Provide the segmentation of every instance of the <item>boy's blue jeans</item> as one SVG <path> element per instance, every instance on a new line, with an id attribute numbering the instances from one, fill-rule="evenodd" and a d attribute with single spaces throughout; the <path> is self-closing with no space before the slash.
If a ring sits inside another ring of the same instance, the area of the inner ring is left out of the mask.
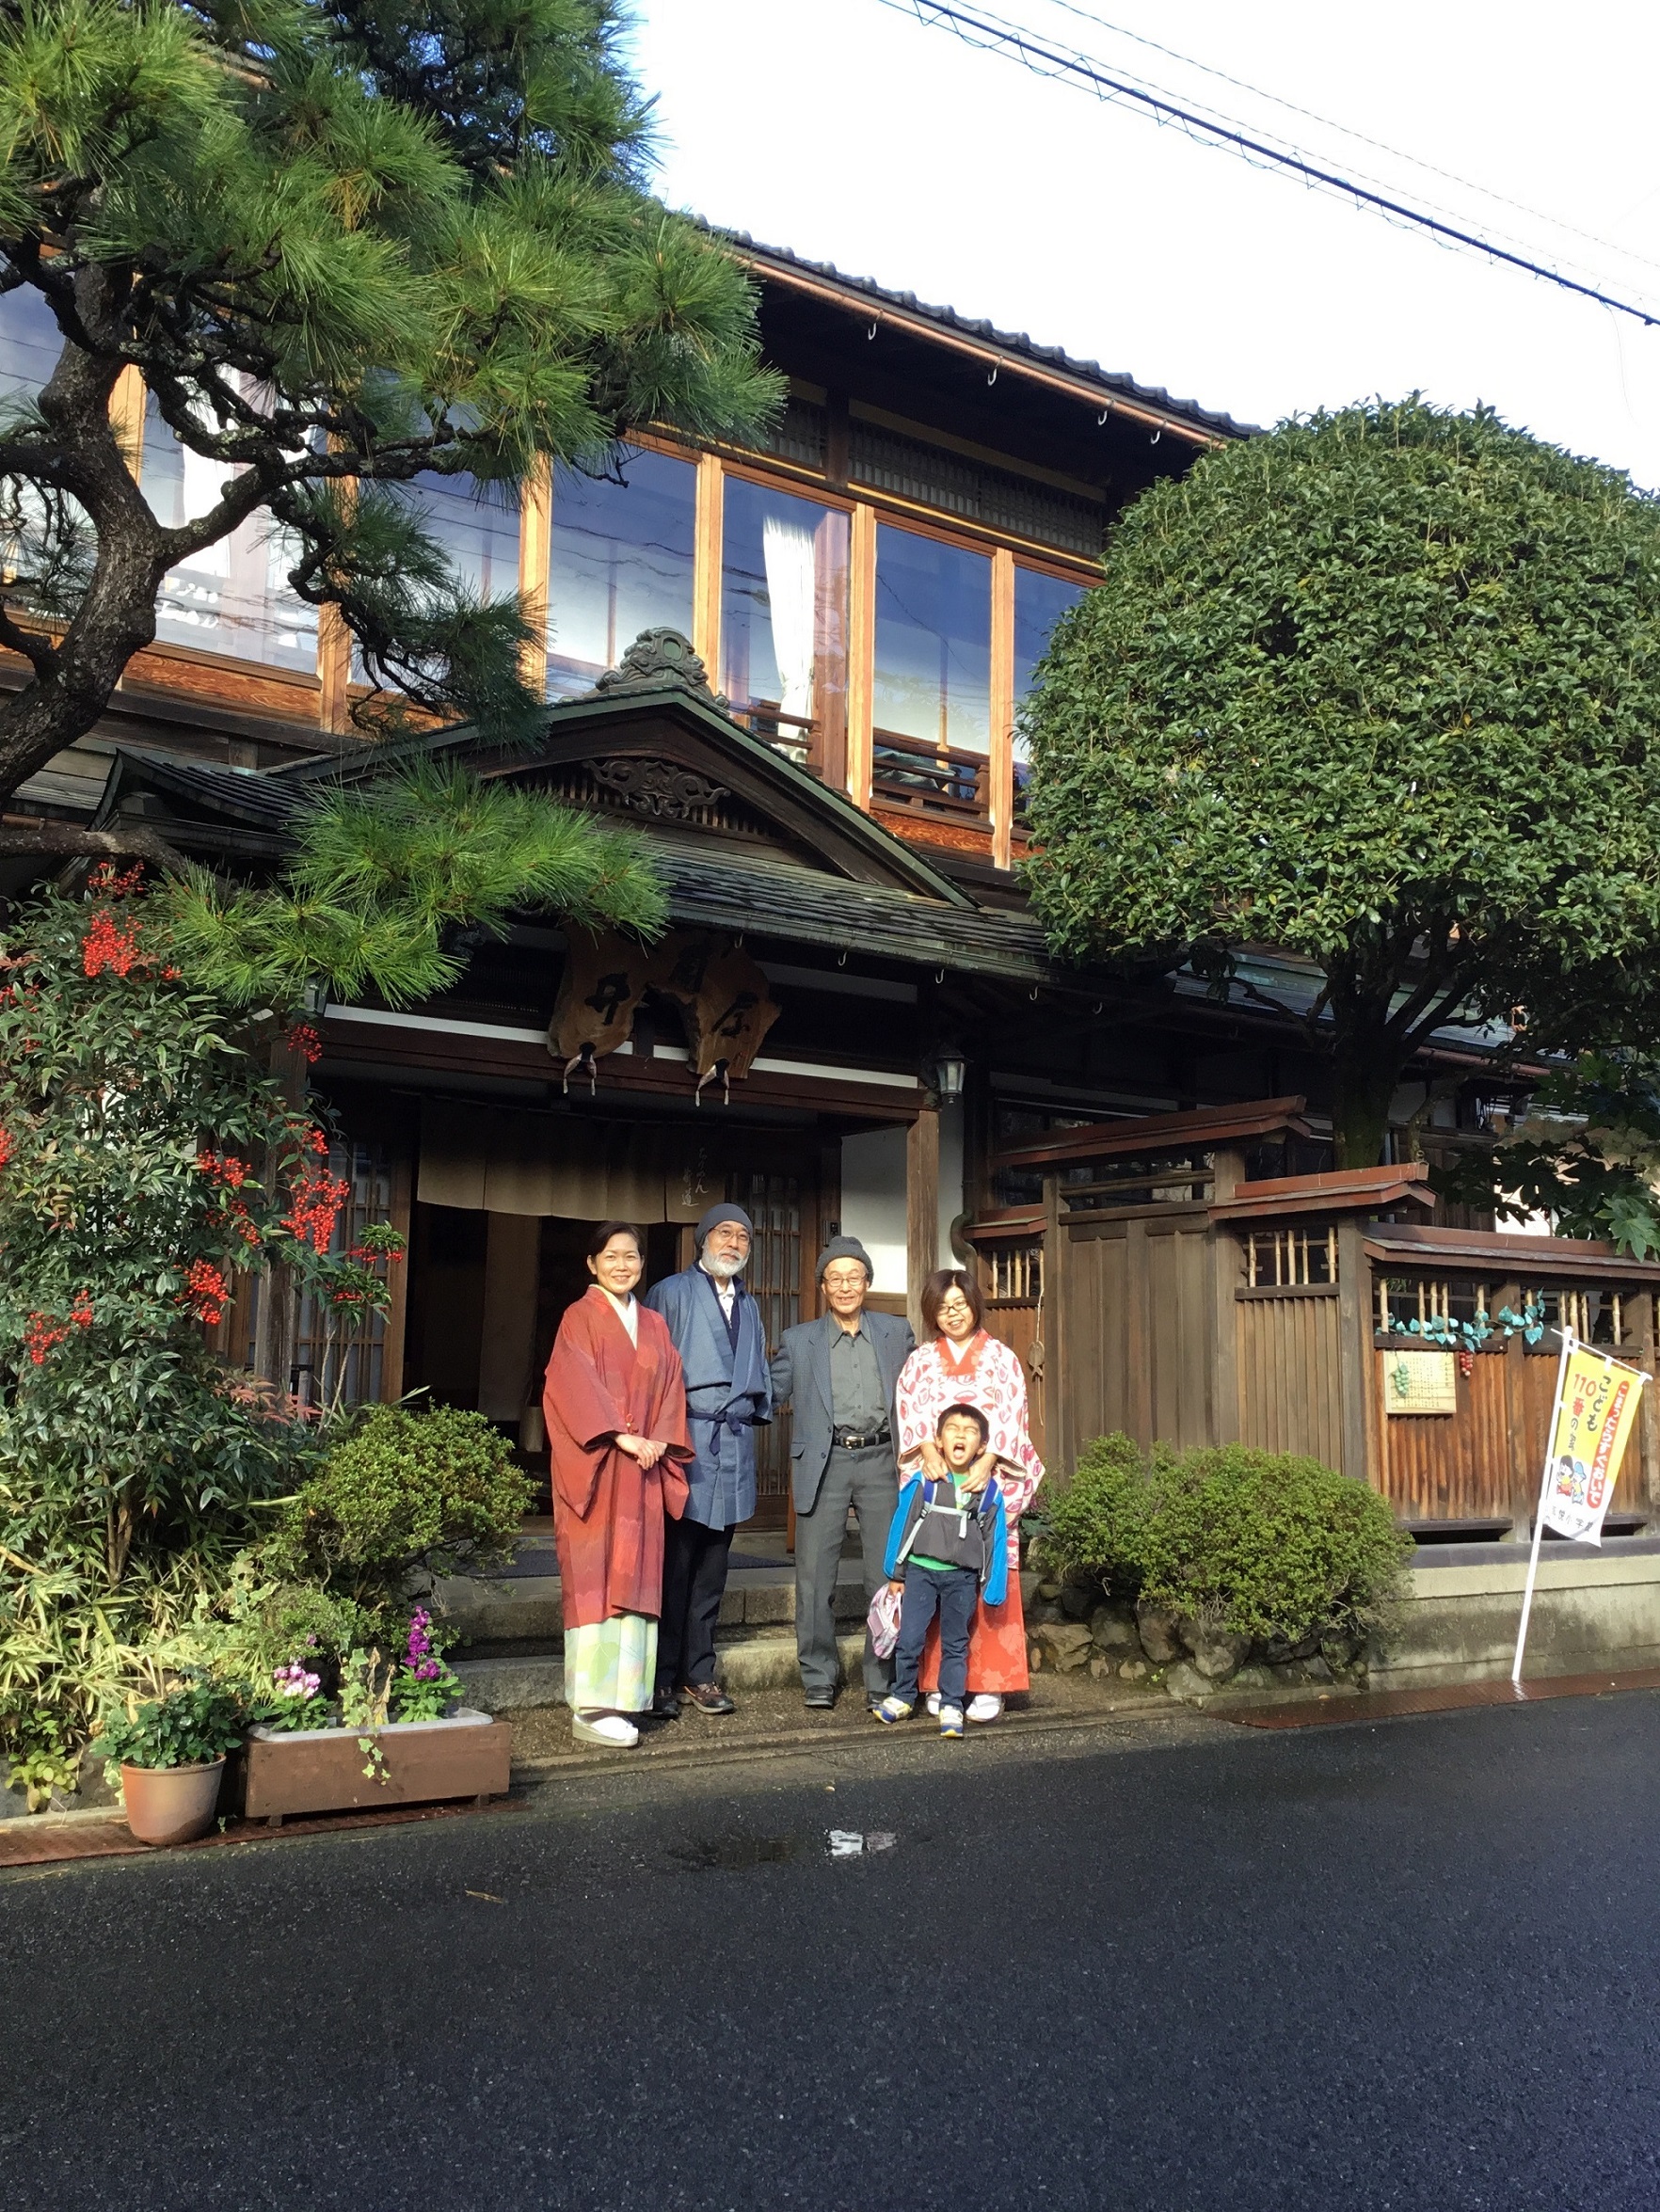
<path id="1" fill-rule="evenodd" d="M 892 1695 L 907 1705 L 916 1703 L 918 1672 L 928 1628 L 938 1612 L 941 1646 L 939 1690 L 942 1706 L 963 1706 L 966 1694 L 969 1637 L 979 1596 L 978 1579 L 971 1567 L 933 1568 L 906 1562 L 899 1639 L 896 1647 Z"/>

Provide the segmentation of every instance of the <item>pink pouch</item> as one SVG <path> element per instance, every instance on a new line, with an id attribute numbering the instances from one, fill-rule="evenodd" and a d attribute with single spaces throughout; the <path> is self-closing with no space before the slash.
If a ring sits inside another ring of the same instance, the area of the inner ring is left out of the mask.
<path id="1" fill-rule="evenodd" d="M 890 1658 L 897 1645 L 902 1601 L 902 1590 L 891 1583 L 885 1583 L 872 1600 L 868 1615 L 867 1624 L 875 1656 L 881 1659 Z"/>

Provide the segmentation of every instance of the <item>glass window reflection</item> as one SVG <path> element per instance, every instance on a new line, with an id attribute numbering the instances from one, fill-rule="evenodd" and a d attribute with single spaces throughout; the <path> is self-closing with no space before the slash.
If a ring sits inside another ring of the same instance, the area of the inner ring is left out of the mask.
<path id="1" fill-rule="evenodd" d="M 849 517 L 839 511 L 730 475 L 725 484 L 720 685 L 742 721 L 801 764 L 839 781 L 845 739 L 846 626 Z"/>
<path id="2" fill-rule="evenodd" d="M 1058 619 L 1084 597 L 1087 587 L 1017 565 L 1014 577 L 1014 636 L 1015 724 L 1014 748 L 1017 787 L 1025 785 L 1030 750 L 1017 712 L 1033 689 L 1036 669 L 1047 650 L 1051 634 Z"/>
<path id="3" fill-rule="evenodd" d="M 51 374 L 61 353 L 63 341 L 55 319 L 41 294 L 27 284 L 0 297 L 0 401 L 38 392 Z"/>
<path id="4" fill-rule="evenodd" d="M 287 582 L 299 550 L 292 536 L 267 512 L 258 511 L 231 533 L 168 571 L 157 599 L 157 639 L 310 675 L 316 670 L 317 610 L 300 599 Z M 152 396 L 147 408 L 141 473 L 143 496 L 164 527 L 175 528 L 208 514 L 237 469 L 233 466 L 197 454 L 183 445 L 161 416 Z"/>
<path id="5" fill-rule="evenodd" d="M 873 788 L 881 800 L 931 812 L 985 813 L 985 761 L 990 742 L 991 563 L 989 557 L 883 523 L 877 531 L 876 620 L 873 696 Z"/>
<path id="6" fill-rule="evenodd" d="M 622 482 L 597 480 L 561 467 L 554 475 L 549 586 L 549 692 L 557 697 L 587 691 L 645 629 L 668 626 L 690 637 L 693 627 L 695 467 L 672 456 L 646 450 L 633 453 L 621 464 Z"/>

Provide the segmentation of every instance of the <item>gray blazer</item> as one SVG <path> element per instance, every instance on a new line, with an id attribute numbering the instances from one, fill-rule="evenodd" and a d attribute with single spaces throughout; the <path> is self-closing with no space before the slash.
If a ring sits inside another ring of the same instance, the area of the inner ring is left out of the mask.
<path id="1" fill-rule="evenodd" d="M 829 1360 L 832 1333 L 839 1325 L 831 1313 L 785 1330 L 770 1363 L 774 1405 L 793 1397 L 792 1490 L 797 1513 L 812 1511 L 833 1446 L 834 1426 Z M 894 1392 L 900 1372 L 916 1345 L 909 1321 L 866 1309 L 861 1324 L 870 1336 L 886 1396 L 890 1425 L 894 1420 Z"/>

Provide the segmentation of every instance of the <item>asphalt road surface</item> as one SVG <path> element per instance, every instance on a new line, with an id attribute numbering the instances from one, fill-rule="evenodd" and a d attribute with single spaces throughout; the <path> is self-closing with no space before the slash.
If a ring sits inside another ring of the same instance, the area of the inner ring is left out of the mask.
<path id="1" fill-rule="evenodd" d="M 1026 1747 L 913 1740 L 717 1771 L 563 1783 L 525 1806 L 465 1821 L 15 1873 L 0 1882 L 0 2206 L 159 2212 L 212 2207 L 718 2212 L 1126 2206 L 1143 2212 L 1660 2207 L 1660 1700 L 1636 1695 L 1266 1736 L 1181 1715 L 1168 1727 Z M 830 1827 L 894 1836 L 892 1849 L 833 1860 Z"/>

